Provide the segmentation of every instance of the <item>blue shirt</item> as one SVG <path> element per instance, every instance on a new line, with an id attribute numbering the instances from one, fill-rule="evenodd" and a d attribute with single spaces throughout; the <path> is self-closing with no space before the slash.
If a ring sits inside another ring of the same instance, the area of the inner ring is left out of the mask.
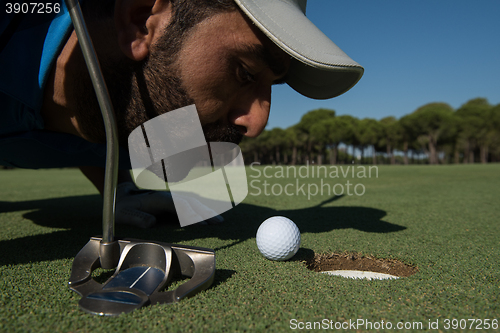
<path id="1" fill-rule="evenodd" d="M 44 122 L 40 114 L 43 101 L 43 94 L 50 72 L 73 29 L 71 20 L 65 4 L 61 3 L 60 12 L 51 14 L 25 14 L 12 32 L 12 22 L 17 19 L 14 14 L 5 14 L 5 8 L 1 8 L 0 25 L 0 41 L 4 42 L 3 49 L 0 49 L 0 165 L 24 168 L 40 168 L 94 166 L 105 167 L 106 148 L 104 144 L 94 144 L 72 134 L 44 131 Z M 120 169 L 130 169 L 130 164 L 127 149 L 120 149 Z"/>

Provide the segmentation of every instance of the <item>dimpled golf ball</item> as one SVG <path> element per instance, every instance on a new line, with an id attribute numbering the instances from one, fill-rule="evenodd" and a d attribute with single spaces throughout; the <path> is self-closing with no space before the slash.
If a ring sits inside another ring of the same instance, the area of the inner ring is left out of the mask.
<path id="1" fill-rule="evenodd" d="M 299 229 L 293 221 L 283 216 L 275 216 L 265 220 L 260 226 L 257 232 L 256 239 L 257 247 L 264 257 L 271 260 L 282 261 L 292 258 L 297 252 L 300 246 L 301 237 Z"/>

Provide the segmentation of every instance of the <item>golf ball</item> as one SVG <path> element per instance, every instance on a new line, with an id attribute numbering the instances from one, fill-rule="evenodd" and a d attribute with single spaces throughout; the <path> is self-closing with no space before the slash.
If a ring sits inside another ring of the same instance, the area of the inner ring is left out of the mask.
<path id="1" fill-rule="evenodd" d="M 262 255 L 268 259 L 278 261 L 283 261 L 292 258 L 297 252 L 300 246 L 301 237 L 299 229 L 293 221 L 283 216 L 275 216 L 265 220 L 260 226 L 257 232 L 256 239 L 257 246 Z"/>

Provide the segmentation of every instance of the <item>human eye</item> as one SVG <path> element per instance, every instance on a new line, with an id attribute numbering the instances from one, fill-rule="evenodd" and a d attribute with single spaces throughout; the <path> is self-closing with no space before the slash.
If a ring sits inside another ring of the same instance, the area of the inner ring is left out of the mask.
<path id="1" fill-rule="evenodd" d="M 239 65 L 237 68 L 237 77 L 240 82 L 245 83 L 251 83 L 255 82 L 255 76 L 248 71 L 243 65 Z"/>

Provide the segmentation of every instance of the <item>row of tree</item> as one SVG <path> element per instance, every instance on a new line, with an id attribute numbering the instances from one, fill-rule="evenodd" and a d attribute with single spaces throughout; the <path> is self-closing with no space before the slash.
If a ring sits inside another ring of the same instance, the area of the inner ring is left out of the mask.
<path id="1" fill-rule="evenodd" d="M 500 162 L 500 105 L 492 106 L 485 98 L 477 98 L 469 101 L 456 110 L 446 103 L 432 103 L 424 105 L 413 112 L 398 119 L 392 116 L 377 120 L 369 118 L 359 119 L 348 115 L 336 116 L 335 111 L 327 109 L 316 109 L 305 114 L 297 124 L 285 129 L 277 128 L 266 130 L 256 139 L 245 138 L 240 144 L 246 163 L 257 162 L 264 164 L 287 164 L 292 165 L 310 163 L 324 164 L 326 159 L 330 164 L 347 163 L 351 162 L 376 164 L 385 163 L 395 164 L 424 163 L 434 164 L 443 163 Z"/>

